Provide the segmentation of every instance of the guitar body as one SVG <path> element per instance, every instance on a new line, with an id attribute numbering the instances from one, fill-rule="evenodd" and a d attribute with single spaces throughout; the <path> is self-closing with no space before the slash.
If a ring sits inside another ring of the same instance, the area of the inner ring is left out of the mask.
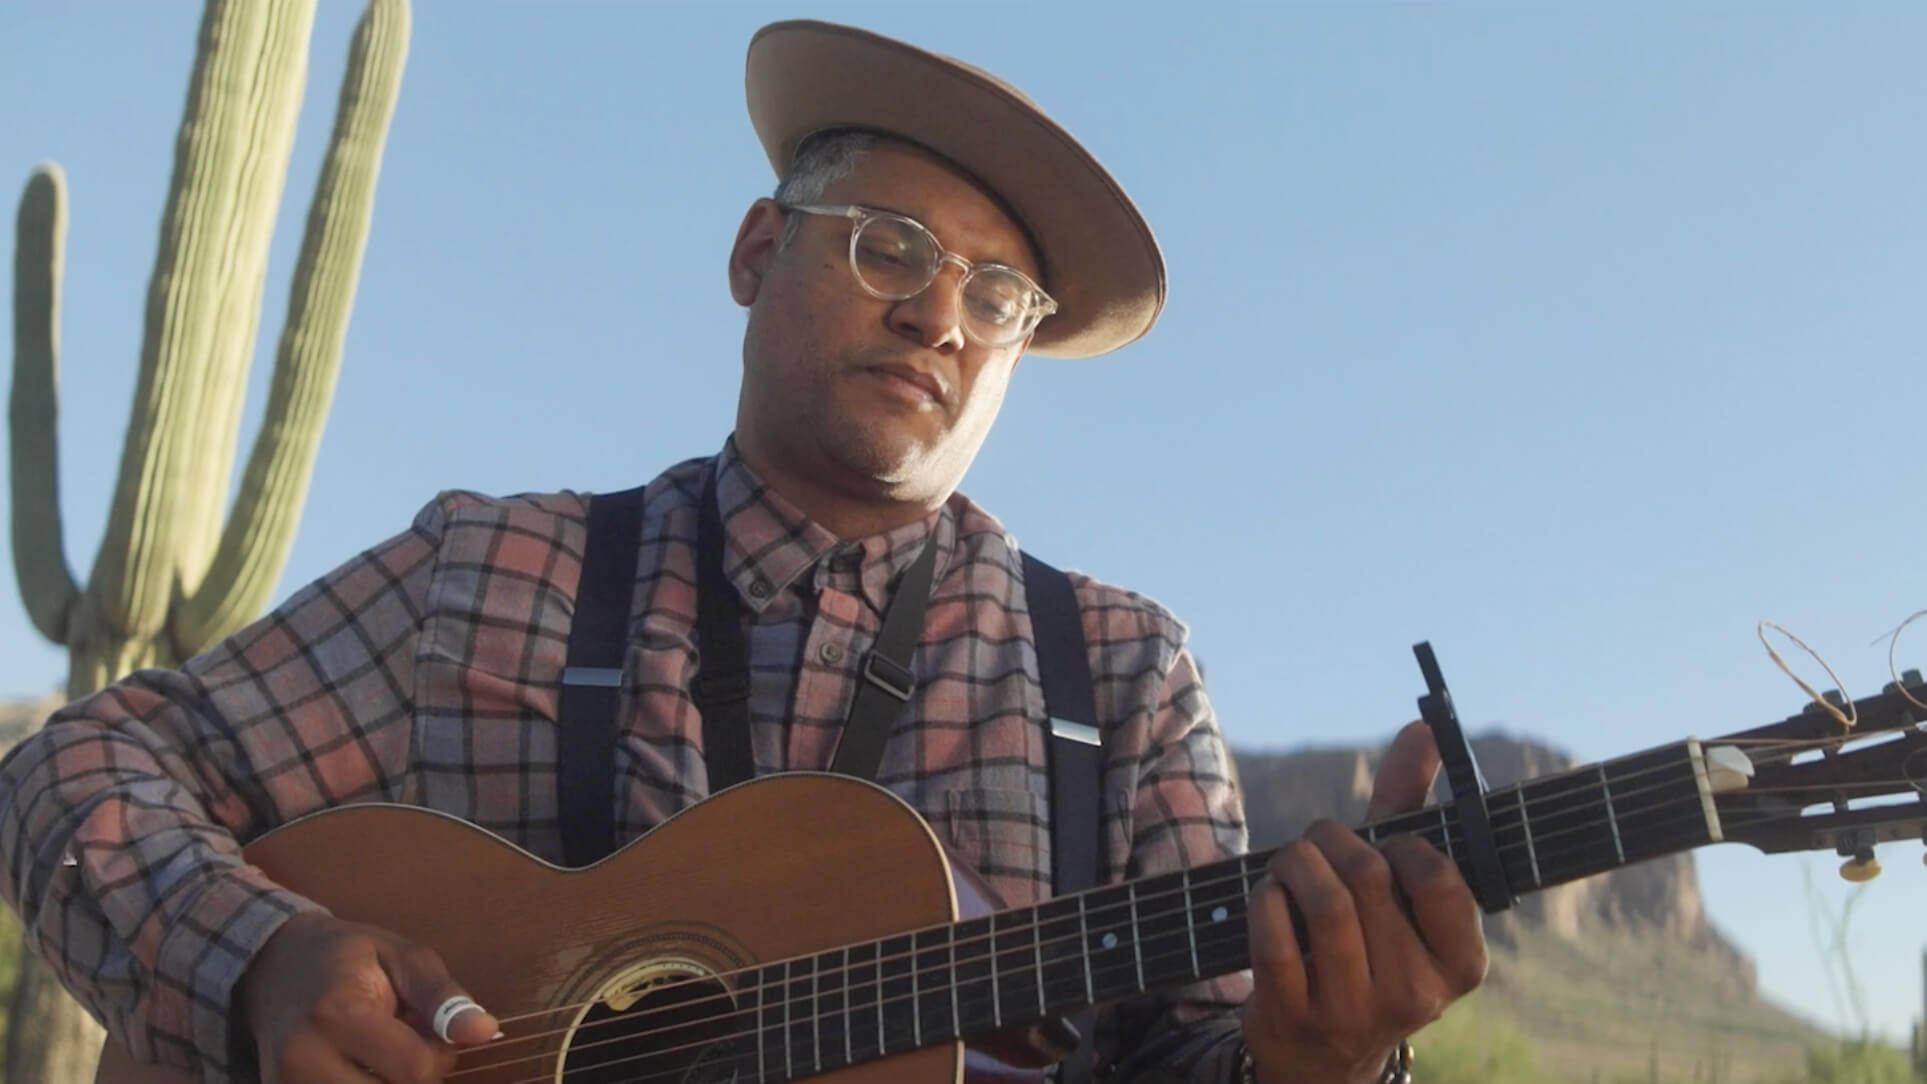
<path id="1" fill-rule="evenodd" d="M 292 822 L 255 840 L 244 854 L 277 882 L 328 907 L 338 918 L 383 927 L 435 949 L 475 999 L 504 1021 L 505 1039 L 465 1053 L 457 1072 L 466 1084 L 616 1084 L 644 1079 L 665 1084 L 727 1082 L 731 1074 L 695 1066 L 705 1048 L 702 1025 L 744 968 L 987 913 L 997 904 L 971 871 L 952 860 L 917 812 L 880 786 L 839 775 L 797 773 L 765 777 L 722 792 L 690 808 L 591 868 L 561 870 L 457 818 L 412 807 L 373 805 L 341 807 Z M 952 1041 L 841 1068 L 823 1075 L 839 1084 L 955 1084 L 969 1065 L 972 1081 L 1027 1081 L 1041 1076 Z M 192 1078 L 137 1063 L 117 1042 L 107 1043 L 96 1084 L 193 1084 Z M 590 1040 L 575 1041 L 576 1028 L 607 1023 L 605 1007 L 585 1021 L 582 1005 L 613 994 L 631 1010 L 649 1010 L 648 1034 L 608 1041 L 622 1026 L 605 1026 Z M 810 1077 L 809 1066 L 795 1066 L 795 1078 Z M 692 1001 L 680 1018 L 672 1005 Z"/>

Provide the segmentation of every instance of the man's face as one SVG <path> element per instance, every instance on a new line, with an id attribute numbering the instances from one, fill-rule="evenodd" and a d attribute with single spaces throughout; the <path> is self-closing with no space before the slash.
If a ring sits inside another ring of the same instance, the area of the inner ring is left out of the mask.
<path id="1" fill-rule="evenodd" d="M 801 213 L 792 241 L 781 244 L 787 217 L 770 201 L 759 201 L 746 216 L 730 260 L 733 296 L 749 308 L 736 439 L 751 463 L 768 472 L 770 466 L 849 496 L 933 504 L 956 488 L 996 417 L 1012 372 L 1029 341 L 990 348 L 966 336 L 961 325 L 958 266 L 946 264 L 926 291 L 905 301 L 887 301 L 869 295 L 852 276 L 848 255 L 853 221 Z M 864 153 L 850 177 L 829 187 L 814 203 L 854 205 L 906 215 L 927 226 L 946 249 L 970 261 L 1006 263 L 1041 282 L 1040 269 L 1023 232 L 987 194 L 938 161 L 908 148 L 880 143 Z"/>

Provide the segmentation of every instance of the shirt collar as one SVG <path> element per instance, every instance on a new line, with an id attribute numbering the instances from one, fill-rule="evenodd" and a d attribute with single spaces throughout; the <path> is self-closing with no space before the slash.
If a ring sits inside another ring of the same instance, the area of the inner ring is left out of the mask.
<path id="1" fill-rule="evenodd" d="M 860 595 L 880 614 L 888 604 L 893 588 L 934 533 L 937 550 L 933 581 L 940 584 L 957 544 L 957 513 L 949 504 L 921 520 L 890 531 L 858 539 L 842 540 L 809 518 L 767 484 L 742 459 L 732 435 L 714 461 L 717 499 L 725 536 L 724 570 L 746 607 L 760 614 L 779 593 L 795 588 L 808 594 L 827 586 Z"/>

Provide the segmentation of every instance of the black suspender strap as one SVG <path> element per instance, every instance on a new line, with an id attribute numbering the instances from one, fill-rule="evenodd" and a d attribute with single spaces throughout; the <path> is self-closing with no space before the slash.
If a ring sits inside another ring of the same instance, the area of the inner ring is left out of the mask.
<path id="1" fill-rule="evenodd" d="M 923 613 L 931 589 L 936 548 L 933 533 L 912 565 L 906 570 L 888 606 L 872 649 L 867 653 L 846 726 L 830 770 L 874 781 L 879 769 L 885 745 L 903 704 L 913 695 L 916 683 L 909 665 L 920 637 Z"/>
<path id="2" fill-rule="evenodd" d="M 705 762 L 711 794 L 752 778 L 754 766 L 748 705 L 750 686 L 746 647 L 739 623 L 735 591 L 724 570 L 724 538 L 712 475 L 702 497 L 697 553 L 698 573 L 698 623 L 699 671 L 694 684 L 694 698 L 702 720 Z"/>
<path id="3" fill-rule="evenodd" d="M 1058 897 L 1095 886 L 1098 874 L 1104 753 L 1081 617 L 1071 582 L 1063 572 L 1024 552 L 1024 586 L 1038 652 L 1040 675 L 1051 734 L 1049 745 L 1053 871 L 1053 893 Z M 1078 1050 L 1061 1064 L 1061 1084 L 1088 1084 L 1093 1075 L 1094 1012 L 1085 1012 L 1072 1019 L 1082 1037 Z"/>
<path id="4" fill-rule="evenodd" d="M 698 540 L 698 638 L 700 653 L 696 699 L 702 718 L 710 794 L 751 778 L 754 772 L 748 707 L 749 677 L 746 646 L 736 593 L 724 569 L 725 538 L 712 478 L 705 491 Z M 886 743 L 904 704 L 914 695 L 916 684 L 910 663 L 921 634 L 923 616 L 932 584 L 936 548 L 934 531 L 913 564 L 906 570 L 885 611 L 875 643 L 863 662 L 861 678 L 830 770 L 873 780 L 879 768 Z"/>
<path id="5" fill-rule="evenodd" d="M 628 620 L 634 593 L 644 489 L 639 488 L 590 497 L 586 538 L 558 706 L 558 802 L 565 861 L 572 867 L 587 866 L 615 850 L 615 773 L 611 759 L 616 740 Z"/>

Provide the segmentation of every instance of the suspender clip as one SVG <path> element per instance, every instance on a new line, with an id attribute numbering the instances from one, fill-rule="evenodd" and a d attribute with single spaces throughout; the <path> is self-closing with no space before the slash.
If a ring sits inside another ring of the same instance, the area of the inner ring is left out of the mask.
<path id="1" fill-rule="evenodd" d="M 900 701 L 908 701 L 914 692 L 916 685 L 914 676 L 908 668 L 873 650 L 866 654 L 863 670 L 864 677 L 881 690 Z"/>

